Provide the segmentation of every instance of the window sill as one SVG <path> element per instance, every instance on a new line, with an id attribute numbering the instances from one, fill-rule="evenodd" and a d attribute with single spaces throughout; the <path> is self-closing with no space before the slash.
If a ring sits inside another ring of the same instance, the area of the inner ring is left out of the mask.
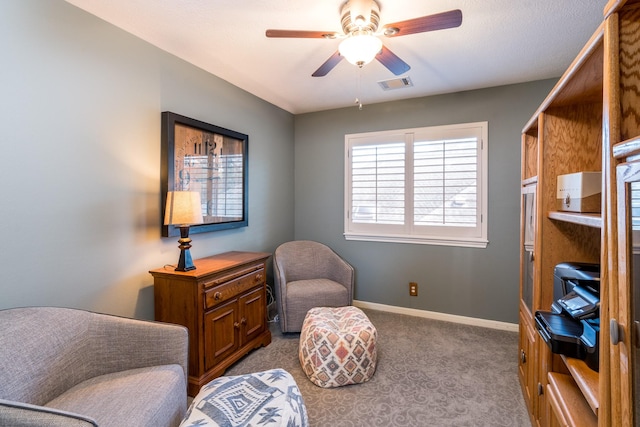
<path id="1" fill-rule="evenodd" d="M 460 238 L 456 239 L 421 236 L 384 235 L 375 234 L 352 233 L 344 233 L 345 239 L 347 240 L 364 241 L 377 242 L 400 243 L 414 244 L 463 247 L 478 248 L 486 248 L 488 244 L 488 240 L 479 238 Z"/>

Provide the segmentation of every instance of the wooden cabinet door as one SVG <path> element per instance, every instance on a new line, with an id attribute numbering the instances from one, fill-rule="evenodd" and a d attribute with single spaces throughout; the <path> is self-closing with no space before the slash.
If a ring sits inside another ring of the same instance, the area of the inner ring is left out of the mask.
<path id="1" fill-rule="evenodd" d="M 640 333 L 640 171 L 640 162 L 636 160 L 618 165 L 617 170 L 618 210 L 618 253 L 619 259 L 618 280 L 610 294 L 610 315 L 611 319 L 610 330 L 611 340 L 601 339 L 600 352 L 609 349 L 612 369 L 611 383 L 612 397 L 612 424 L 623 426 L 635 426 L 640 425 Z"/>
<path id="2" fill-rule="evenodd" d="M 529 413 L 533 413 L 533 401 L 535 394 L 534 370 L 535 366 L 534 348 L 535 342 L 535 331 L 532 331 L 526 318 L 524 318 L 529 315 L 520 311 L 520 335 L 519 374 L 522 387 L 525 396 L 525 400 Z"/>
<path id="3" fill-rule="evenodd" d="M 548 424 L 547 396 L 546 396 L 548 380 L 548 374 L 551 370 L 551 360 L 552 356 L 551 351 L 545 342 L 536 331 L 535 341 L 534 346 L 536 350 L 536 359 L 539 364 L 535 367 L 536 371 L 535 389 L 536 401 L 534 410 L 540 426 L 547 426 Z"/>
<path id="4" fill-rule="evenodd" d="M 238 312 L 238 299 L 232 299 L 225 303 L 205 314 L 204 323 L 204 332 L 205 370 L 211 369 L 217 364 L 233 353 L 239 348 L 240 342 L 240 326 Z"/>
<path id="5" fill-rule="evenodd" d="M 239 302 L 241 330 L 241 345 L 255 338 L 265 330 L 266 326 L 266 299 L 264 285 L 258 288 L 245 294 L 239 298 Z"/>

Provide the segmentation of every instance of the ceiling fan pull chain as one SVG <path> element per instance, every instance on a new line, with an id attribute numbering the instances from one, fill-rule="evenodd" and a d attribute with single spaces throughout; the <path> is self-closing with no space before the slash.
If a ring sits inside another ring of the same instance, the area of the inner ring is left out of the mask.
<path id="1" fill-rule="evenodd" d="M 362 102 L 360 101 L 361 83 L 361 68 L 356 69 L 356 93 L 355 104 L 357 104 L 360 111 L 362 110 Z"/>

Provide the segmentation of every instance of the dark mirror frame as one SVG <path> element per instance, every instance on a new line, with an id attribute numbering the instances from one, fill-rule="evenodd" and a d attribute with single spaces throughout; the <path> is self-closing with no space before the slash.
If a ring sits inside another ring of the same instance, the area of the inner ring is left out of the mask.
<path id="1" fill-rule="evenodd" d="M 190 234 L 238 228 L 248 226 L 248 135 L 203 122 L 171 112 L 162 112 L 161 139 L 161 213 L 162 237 L 172 237 L 181 235 L 178 227 L 171 225 L 164 225 L 164 213 L 168 191 L 183 190 L 175 188 L 175 174 L 176 126 L 180 125 L 188 127 L 207 134 L 213 134 L 219 137 L 240 141 L 242 148 L 242 215 L 236 220 L 211 222 L 190 226 Z M 203 199 L 203 204 L 208 202 Z"/>

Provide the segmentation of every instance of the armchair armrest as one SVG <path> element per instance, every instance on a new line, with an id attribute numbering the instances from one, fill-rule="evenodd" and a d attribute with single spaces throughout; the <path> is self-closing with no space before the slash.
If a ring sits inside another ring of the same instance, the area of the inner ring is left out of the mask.
<path id="1" fill-rule="evenodd" d="M 25 427 L 39 427 L 43 426 L 52 427 L 98 427 L 98 424 L 92 418 L 66 411 L 41 406 L 1 399 L 0 400 L 0 426 Z"/>
<path id="2" fill-rule="evenodd" d="M 188 372 L 188 330 L 183 326 L 165 323 L 132 319 L 103 314 L 95 314 L 88 331 L 91 349 L 87 353 L 91 355 L 89 361 L 97 371 L 93 373 L 97 375 L 137 368 L 163 365 L 176 364 L 182 366 L 186 384 Z"/>
<path id="3" fill-rule="evenodd" d="M 349 301 L 353 301 L 354 268 L 341 257 L 337 254 L 333 252 L 333 259 L 327 270 L 327 277 L 334 281 L 343 285 L 349 291 Z"/>

